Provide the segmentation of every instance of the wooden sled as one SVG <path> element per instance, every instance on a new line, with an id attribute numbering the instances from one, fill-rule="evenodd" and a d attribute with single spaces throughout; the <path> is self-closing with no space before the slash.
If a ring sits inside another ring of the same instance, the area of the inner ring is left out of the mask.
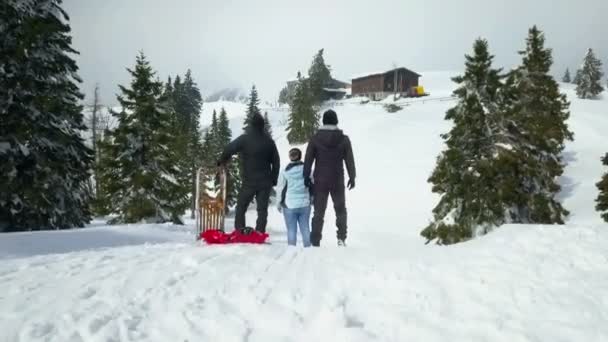
<path id="1" fill-rule="evenodd" d="M 210 195 L 207 186 L 203 169 L 199 169 L 197 173 L 196 184 L 196 212 L 197 240 L 201 239 L 202 233 L 211 230 L 219 230 L 224 231 L 225 218 L 226 214 L 226 197 L 227 187 L 226 182 L 227 176 L 225 168 L 220 168 L 218 173 L 219 179 L 219 190 L 215 196 Z"/>

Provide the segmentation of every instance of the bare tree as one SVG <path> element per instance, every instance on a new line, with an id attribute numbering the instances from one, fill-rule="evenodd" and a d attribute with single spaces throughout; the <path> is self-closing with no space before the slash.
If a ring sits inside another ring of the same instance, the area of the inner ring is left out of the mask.
<path id="1" fill-rule="evenodd" d="M 397 100 L 398 76 L 398 69 L 396 63 L 393 62 L 392 67 L 393 65 L 394 73 L 394 96 L 393 101 L 395 101 Z"/>
<path id="2" fill-rule="evenodd" d="M 99 192 L 99 186 L 98 169 L 97 167 L 99 159 L 99 152 L 97 147 L 97 143 L 99 138 L 99 119 L 101 108 L 100 98 L 99 93 L 99 84 L 96 83 L 93 96 L 93 101 L 90 107 L 91 111 L 90 124 L 91 132 L 92 146 L 94 153 L 94 162 L 95 166 L 93 169 L 94 174 L 95 192 L 95 196 L 97 196 Z"/>

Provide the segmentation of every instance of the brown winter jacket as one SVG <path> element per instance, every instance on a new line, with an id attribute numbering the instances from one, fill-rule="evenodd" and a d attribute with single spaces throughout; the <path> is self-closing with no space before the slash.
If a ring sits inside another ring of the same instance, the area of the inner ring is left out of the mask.
<path id="1" fill-rule="evenodd" d="M 349 137 L 342 132 L 337 126 L 326 125 L 321 127 L 317 133 L 310 139 L 306 152 L 304 167 L 304 179 L 309 179 L 312 169 L 313 161 L 315 165 L 313 179 L 315 184 L 322 184 L 328 186 L 338 185 L 339 184 L 344 185 L 344 163 L 350 179 L 354 181 L 356 177 L 356 171 L 353 153 L 351 143 Z"/>

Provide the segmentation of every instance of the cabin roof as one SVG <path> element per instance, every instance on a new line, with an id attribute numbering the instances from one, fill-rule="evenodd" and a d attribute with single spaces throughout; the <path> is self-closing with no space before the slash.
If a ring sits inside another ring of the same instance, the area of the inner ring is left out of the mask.
<path id="1" fill-rule="evenodd" d="M 419 77 L 421 77 L 421 75 L 411 70 L 404 67 L 398 67 L 385 71 L 373 72 L 361 74 L 356 75 L 352 77 L 352 80 L 355 80 L 370 77 L 377 76 L 393 72 L 396 70 L 405 70 L 410 72 L 414 74 Z"/>

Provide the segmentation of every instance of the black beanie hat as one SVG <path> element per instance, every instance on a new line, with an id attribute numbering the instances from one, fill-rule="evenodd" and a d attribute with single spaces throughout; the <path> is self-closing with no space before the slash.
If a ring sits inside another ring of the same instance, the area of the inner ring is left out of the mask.
<path id="1" fill-rule="evenodd" d="M 332 109 L 328 110 L 323 114 L 323 118 L 322 120 L 324 125 L 337 125 L 338 123 L 338 119 L 337 115 Z"/>
<path id="2" fill-rule="evenodd" d="M 251 124 L 251 126 L 259 131 L 265 130 L 264 129 L 265 123 L 264 119 L 261 115 L 256 113 L 252 116 L 250 124 Z"/>

